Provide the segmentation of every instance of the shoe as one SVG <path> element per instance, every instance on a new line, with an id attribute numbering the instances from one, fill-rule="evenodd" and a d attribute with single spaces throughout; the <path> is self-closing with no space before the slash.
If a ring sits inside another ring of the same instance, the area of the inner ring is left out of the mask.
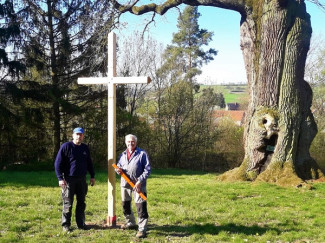
<path id="1" fill-rule="evenodd" d="M 121 227 L 121 229 L 125 230 L 136 229 L 137 229 L 137 225 L 123 224 Z"/>
<path id="2" fill-rule="evenodd" d="M 146 232 L 142 231 L 138 231 L 136 235 L 136 238 L 145 238 L 146 236 Z"/>
<path id="3" fill-rule="evenodd" d="M 62 228 L 63 232 L 70 232 L 70 227 L 68 226 L 63 226 Z"/>
<path id="4" fill-rule="evenodd" d="M 78 229 L 83 230 L 88 230 L 91 228 L 87 225 L 84 225 L 79 227 L 78 225 Z"/>

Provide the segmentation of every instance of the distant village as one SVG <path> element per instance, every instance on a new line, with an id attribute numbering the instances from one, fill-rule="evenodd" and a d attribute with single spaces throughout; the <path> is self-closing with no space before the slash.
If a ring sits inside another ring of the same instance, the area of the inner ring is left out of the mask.
<path id="1" fill-rule="evenodd" d="M 237 103 L 227 103 L 225 108 L 224 110 L 216 109 L 213 114 L 214 118 L 214 120 L 217 124 L 220 119 L 228 119 L 233 121 L 236 125 L 241 126 L 244 124 L 245 112 L 244 110 L 239 110 L 239 103 L 235 102 Z"/>
<path id="2" fill-rule="evenodd" d="M 240 126 L 244 125 L 245 113 L 246 113 L 245 108 L 245 106 L 244 106 L 238 102 L 234 102 L 232 103 L 227 103 L 226 102 L 224 110 L 220 107 L 216 107 L 213 113 L 213 117 L 216 124 L 222 120 L 227 119 L 234 122 L 236 125 Z M 225 97 L 227 92 L 234 95 L 245 95 L 245 85 L 241 84 L 237 84 L 239 85 L 220 85 L 226 88 L 224 89 L 228 91 L 222 91 Z"/>

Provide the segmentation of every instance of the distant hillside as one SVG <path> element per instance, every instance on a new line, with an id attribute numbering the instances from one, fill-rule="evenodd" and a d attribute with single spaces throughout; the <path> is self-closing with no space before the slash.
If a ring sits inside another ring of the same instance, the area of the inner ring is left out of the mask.
<path id="1" fill-rule="evenodd" d="M 243 103 L 247 104 L 249 96 L 247 89 L 249 87 L 246 85 L 201 85 L 200 88 L 202 90 L 206 88 L 213 88 L 216 92 L 221 93 L 219 92 L 223 93 L 225 100 L 226 103 L 236 103 L 236 102 L 240 104 Z"/>

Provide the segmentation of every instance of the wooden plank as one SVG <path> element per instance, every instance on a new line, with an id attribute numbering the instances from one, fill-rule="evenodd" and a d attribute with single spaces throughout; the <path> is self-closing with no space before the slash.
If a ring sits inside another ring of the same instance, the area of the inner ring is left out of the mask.
<path id="1" fill-rule="evenodd" d="M 150 77 L 142 76 L 138 77 L 114 77 L 110 78 L 106 77 L 94 77 L 78 78 L 78 84 L 86 85 L 89 84 L 89 85 L 94 84 L 105 84 L 107 85 L 108 83 L 119 84 L 147 84 L 151 82 L 151 81 Z"/>
<path id="2" fill-rule="evenodd" d="M 115 172 L 112 168 L 112 164 L 116 162 L 116 96 L 116 85 L 111 83 L 108 87 L 108 207 L 107 224 L 110 226 L 116 226 L 116 177 Z M 116 77 L 116 34 L 112 31 L 108 36 L 108 77 Z"/>
<path id="3" fill-rule="evenodd" d="M 86 85 L 89 84 L 106 84 L 106 85 L 108 84 L 110 79 L 106 77 L 89 77 L 85 78 L 78 78 L 78 84 Z"/>
<path id="4" fill-rule="evenodd" d="M 112 164 L 116 162 L 116 84 L 111 84 L 108 88 L 108 145 L 108 203 L 108 209 L 107 224 L 110 226 L 116 226 L 116 177 L 115 172 L 112 168 Z"/>

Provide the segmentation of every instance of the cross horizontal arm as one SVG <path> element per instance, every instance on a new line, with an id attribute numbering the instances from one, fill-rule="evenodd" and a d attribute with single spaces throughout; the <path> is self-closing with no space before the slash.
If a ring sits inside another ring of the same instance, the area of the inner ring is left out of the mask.
<path id="1" fill-rule="evenodd" d="M 78 84 L 108 84 L 109 80 L 107 77 L 98 77 L 90 78 L 92 77 L 88 77 L 86 78 L 78 78 Z"/>
<path id="2" fill-rule="evenodd" d="M 92 77 L 82 78 L 78 78 L 78 84 L 106 84 L 110 83 L 117 84 L 147 84 L 151 82 L 151 81 L 150 77 L 146 77 L 142 76 L 143 77 L 110 77 L 112 78 L 106 77 L 98 77 L 90 78 Z"/>
<path id="3" fill-rule="evenodd" d="M 113 79 L 113 83 L 118 84 L 143 84 L 147 83 L 147 84 L 151 82 L 151 81 L 150 77 L 140 76 L 142 77 L 114 77 Z"/>

